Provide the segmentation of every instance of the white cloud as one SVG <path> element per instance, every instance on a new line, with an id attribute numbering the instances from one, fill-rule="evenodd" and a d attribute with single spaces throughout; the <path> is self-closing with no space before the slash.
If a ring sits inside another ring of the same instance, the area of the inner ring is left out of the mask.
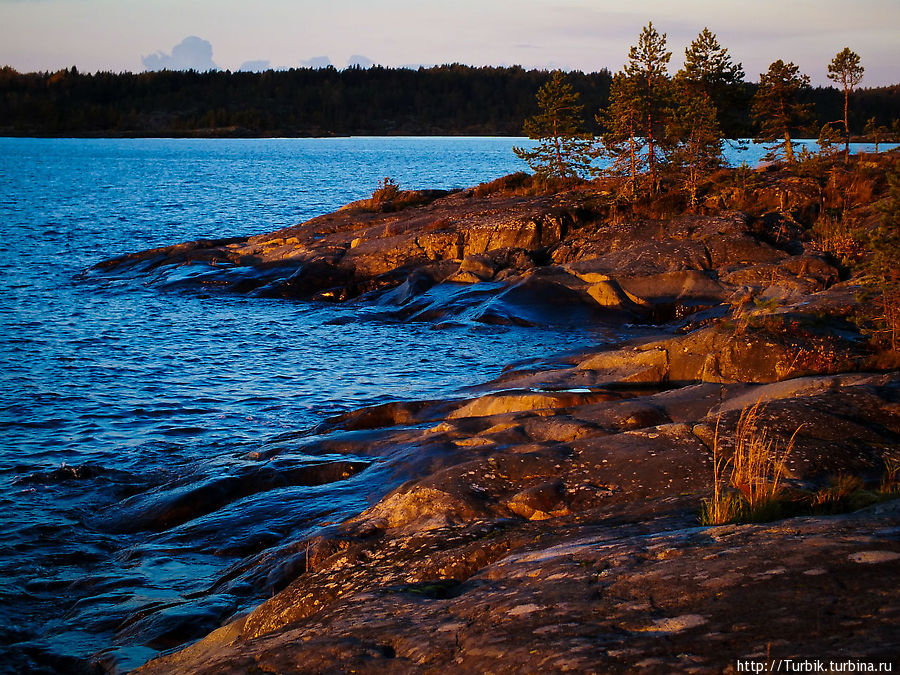
<path id="1" fill-rule="evenodd" d="M 366 69 L 374 65 L 376 62 L 366 56 L 358 54 L 354 54 L 348 59 L 347 66 L 348 68 L 356 66 Z"/>
<path id="2" fill-rule="evenodd" d="M 317 69 L 320 68 L 326 68 L 332 64 L 328 56 L 316 56 L 309 59 L 299 61 L 301 67 Z"/>
<path id="3" fill-rule="evenodd" d="M 154 71 L 166 69 L 171 70 L 195 70 L 201 72 L 219 69 L 212 59 L 213 50 L 211 43 L 196 36 L 188 36 L 180 43 L 172 48 L 172 54 L 167 54 L 161 51 L 142 57 L 142 62 L 146 70 Z"/>
<path id="4" fill-rule="evenodd" d="M 268 70 L 271 66 L 269 60 L 250 60 L 242 63 L 237 69 L 238 71 L 251 72 L 262 72 Z"/>

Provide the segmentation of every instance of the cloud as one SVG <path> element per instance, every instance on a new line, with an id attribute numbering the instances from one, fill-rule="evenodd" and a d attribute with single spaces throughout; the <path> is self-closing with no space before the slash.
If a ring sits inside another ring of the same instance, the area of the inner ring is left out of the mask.
<path id="1" fill-rule="evenodd" d="M 171 70 L 194 70 L 202 72 L 210 70 L 217 70 L 218 66 L 213 62 L 212 57 L 213 52 L 211 43 L 196 36 L 188 36 L 180 44 L 173 46 L 171 56 L 161 51 L 142 57 L 142 62 L 146 70 L 154 71 L 166 69 Z"/>
<path id="2" fill-rule="evenodd" d="M 332 64 L 328 56 L 316 56 L 309 59 L 299 61 L 301 67 L 308 68 L 325 68 L 332 65 Z"/>
<path id="3" fill-rule="evenodd" d="M 252 72 L 262 72 L 270 69 L 271 65 L 269 60 L 253 60 L 244 62 L 238 67 L 237 71 Z"/>
<path id="4" fill-rule="evenodd" d="M 358 54 L 354 54 L 348 59 L 347 66 L 348 68 L 356 66 L 366 69 L 371 67 L 371 66 L 375 65 L 375 62 L 369 58 L 363 55 Z"/>

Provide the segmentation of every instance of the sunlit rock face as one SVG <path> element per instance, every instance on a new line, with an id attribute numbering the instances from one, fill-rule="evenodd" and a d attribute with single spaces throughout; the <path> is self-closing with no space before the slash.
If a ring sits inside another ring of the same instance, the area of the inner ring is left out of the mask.
<path id="1" fill-rule="evenodd" d="M 295 227 L 249 239 L 198 242 L 126 256 L 100 265 L 97 274 L 153 274 L 154 282 L 172 288 L 224 290 L 268 297 L 356 303 L 360 320 L 548 327 L 600 324 L 616 328 L 617 338 L 592 348 L 509 366 L 496 380 L 471 388 L 465 398 L 384 403 L 330 418 L 295 444 L 306 455 L 338 452 L 361 461 L 298 467 L 289 474 L 299 481 L 334 481 L 375 471 L 384 490 L 367 509 L 264 561 L 250 578 L 272 583 L 273 597 L 194 645 L 146 664 L 143 673 L 240 672 L 254 668 L 276 672 L 569 671 L 717 672 L 764 647 L 786 655 L 819 653 L 837 641 L 869 659 L 887 658 L 894 629 L 900 506 L 875 492 L 900 443 L 900 379 L 852 321 L 856 288 L 829 258 L 799 238 L 783 236 L 783 222 L 728 210 L 663 219 L 602 217 L 587 188 L 549 196 L 475 195 L 473 191 L 401 193 L 397 203 L 359 202 Z M 788 521 L 703 527 L 697 514 L 711 490 L 715 460 L 736 454 L 742 413 L 758 403 L 760 424 L 775 447 L 790 448 L 781 469 L 788 496 L 779 517 L 802 515 Z M 267 474 L 250 472 L 246 480 L 191 487 L 158 510 L 154 518 L 178 518 L 206 498 L 267 484 Z M 860 486 L 840 509 L 810 508 L 810 494 L 829 495 L 837 476 L 855 476 Z M 798 592 L 817 617 L 815 627 L 796 613 Z M 136 515 L 131 527 L 154 527 L 155 519 Z"/>
<path id="2" fill-rule="evenodd" d="M 260 662 L 276 672 L 314 672 L 346 668 L 375 671 L 528 669 L 537 660 L 561 668 L 616 670 L 647 662 L 660 672 L 679 668 L 687 657 L 696 668 L 712 671 L 766 643 L 785 649 L 821 647 L 839 635 L 867 658 L 886 658 L 894 623 L 886 615 L 898 576 L 900 500 L 874 504 L 848 515 L 806 517 L 773 523 L 700 527 L 697 504 L 711 482 L 711 447 L 733 446 L 732 429 L 746 404 L 763 401 L 767 429 L 781 442 L 794 436 L 785 476 L 794 489 L 809 488 L 837 475 L 875 475 L 900 436 L 900 381 L 896 374 L 848 374 L 798 378 L 766 385 L 704 383 L 676 388 L 605 391 L 490 393 L 464 401 L 360 410 L 329 423 L 330 443 L 384 457 L 388 471 L 411 477 L 366 511 L 308 542 L 286 588 L 256 609 L 181 652 L 149 662 L 140 673 L 238 672 Z M 823 616 L 813 632 L 791 608 L 798 593 Z M 829 611 L 836 593 L 850 597 L 839 612 Z M 866 629 L 847 635 L 848 622 Z"/>

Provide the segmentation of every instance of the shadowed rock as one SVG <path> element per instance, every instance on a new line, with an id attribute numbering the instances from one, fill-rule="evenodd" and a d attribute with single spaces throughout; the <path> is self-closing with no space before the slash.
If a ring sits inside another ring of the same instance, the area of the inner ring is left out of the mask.
<path id="1" fill-rule="evenodd" d="M 223 593 L 247 583 L 268 600 L 190 647 L 146 664 L 145 673 L 294 672 L 723 672 L 739 658 L 801 658 L 847 654 L 871 660 L 888 658 L 896 644 L 900 501 L 888 501 L 848 515 L 793 518 L 772 524 L 700 527 L 698 512 L 712 485 L 713 451 L 730 458 L 742 409 L 761 402 L 759 423 L 782 448 L 792 443 L 783 480 L 795 494 L 809 494 L 850 473 L 870 491 L 900 458 L 900 378 L 888 359 L 853 324 L 857 287 L 826 257 L 790 233 L 788 214 L 775 211 L 785 192 L 759 193 L 774 204 L 772 212 L 756 218 L 736 210 L 663 219 L 605 219 L 589 186 L 547 196 L 403 193 L 389 203 L 360 202 L 279 232 L 237 240 L 196 242 L 119 258 L 99 265 L 97 274 L 147 274 L 158 284 L 174 288 L 195 284 L 272 297 L 358 302 L 390 320 L 560 326 L 601 323 L 629 336 L 615 343 L 509 367 L 496 379 L 455 400 L 391 402 L 328 419 L 311 432 L 287 437 L 253 458 L 276 463 L 281 452 L 358 457 L 360 461 L 307 465 L 272 474 L 264 463 L 199 485 L 182 482 L 125 503 L 110 529 L 165 529 L 284 480 L 303 485 L 344 478 L 367 467 L 373 480 L 358 485 L 369 508 L 246 560 L 214 583 L 211 592 Z M 812 214 L 821 197 L 804 178 L 783 185 Z M 156 645 L 196 637 L 182 624 L 147 630 Z"/>
<path id="2" fill-rule="evenodd" d="M 491 324 L 533 325 L 599 322 L 618 325 L 638 321 L 662 323 L 726 302 L 739 304 L 755 297 L 762 301 L 789 302 L 827 288 L 838 280 L 838 271 L 815 253 L 792 255 L 761 240 L 750 217 L 740 212 L 682 216 L 664 221 L 632 220 L 618 223 L 602 222 L 590 206 L 591 193 L 581 189 L 550 196 L 516 197 L 498 195 L 476 198 L 470 193 L 431 193 L 401 198 L 397 209 L 363 201 L 278 232 L 241 239 L 204 240 L 132 254 L 97 264 L 96 274 L 150 274 L 152 282 L 168 288 L 200 286 L 270 297 L 311 299 L 341 302 L 356 298 L 402 308 L 389 315 L 395 319 L 421 321 L 472 321 Z"/>
<path id="3" fill-rule="evenodd" d="M 389 464 L 433 455 L 438 461 L 363 512 L 312 543 L 299 576 L 282 591 L 249 614 L 185 650 L 147 664 L 140 672 L 223 672 L 261 663 L 302 673 L 351 668 L 374 672 L 434 669 L 474 671 L 532 668 L 537 661 L 553 672 L 572 668 L 614 671 L 640 666 L 652 672 L 679 670 L 687 658 L 701 672 L 714 672 L 768 644 L 776 657 L 795 657 L 850 639 L 859 658 L 884 658 L 886 643 L 870 639 L 873 634 L 890 640 L 897 605 L 895 560 L 900 557 L 898 500 L 844 517 L 807 517 L 769 525 L 699 527 L 696 510 L 711 481 L 711 446 L 717 425 L 724 449 L 743 405 L 762 400 L 766 427 L 782 441 L 795 434 L 788 475 L 797 484 L 819 484 L 838 472 L 877 473 L 900 441 L 900 380 L 896 374 L 846 374 L 761 385 L 708 383 L 631 397 L 558 394 L 516 399 L 506 392 L 465 402 L 430 429 L 398 428 L 396 414 L 385 414 L 380 447 L 405 448 Z M 853 597 L 813 628 L 791 609 L 801 588 L 805 605 L 826 610 L 836 597 Z M 859 639 L 847 636 L 849 624 L 860 626 Z"/>
<path id="4" fill-rule="evenodd" d="M 113 513 L 95 519 L 95 525 L 110 532 L 136 532 L 144 530 L 162 530 L 170 528 L 221 508 L 227 504 L 256 493 L 293 485 L 317 485 L 346 479 L 369 466 L 368 462 L 327 462 L 295 467 L 263 466 L 249 466 L 230 476 L 210 478 L 198 484 L 191 482 L 190 478 L 180 480 L 174 484 L 167 484 L 148 495 L 144 494 L 130 498 L 119 504 Z"/>

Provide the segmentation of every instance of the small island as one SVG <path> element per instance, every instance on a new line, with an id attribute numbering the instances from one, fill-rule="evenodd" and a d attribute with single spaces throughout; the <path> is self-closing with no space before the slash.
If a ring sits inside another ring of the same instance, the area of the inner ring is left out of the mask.
<path id="1" fill-rule="evenodd" d="M 197 241 L 124 256 L 98 264 L 95 274 L 146 276 L 162 287 L 356 304 L 378 320 L 561 326 L 588 321 L 613 327 L 619 336 L 595 348 L 512 365 L 462 399 L 393 402 L 328 419 L 296 444 L 310 454 L 338 452 L 375 460 L 388 492 L 371 485 L 373 506 L 344 522 L 324 524 L 318 537 L 290 545 L 268 568 L 279 570 L 281 590 L 258 608 L 189 647 L 145 664 L 140 673 L 303 672 L 628 672 L 723 672 L 745 659 L 758 663 L 820 655 L 843 662 L 889 662 L 896 654 L 900 503 L 900 386 L 894 229 L 900 202 L 897 152 L 849 158 L 816 156 L 785 164 L 719 169 L 695 203 L 674 187 L 623 202 L 628 177 L 588 181 L 515 174 L 462 191 L 404 191 L 387 178 L 372 197 L 290 228 L 254 237 Z"/>

